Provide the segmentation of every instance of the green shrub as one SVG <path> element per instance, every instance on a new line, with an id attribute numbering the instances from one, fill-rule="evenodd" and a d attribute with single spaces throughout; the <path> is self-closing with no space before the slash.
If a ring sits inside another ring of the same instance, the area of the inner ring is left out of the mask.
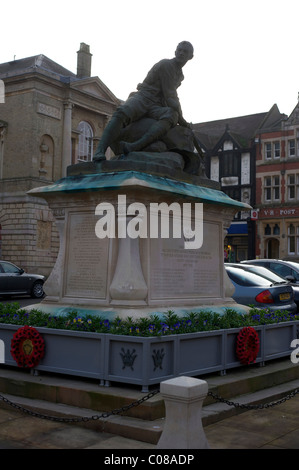
<path id="1" fill-rule="evenodd" d="M 93 315 L 80 315 L 74 309 L 64 316 L 52 315 L 36 310 L 27 311 L 26 309 L 21 309 L 19 303 L 14 303 L 4 304 L 0 303 L 0 323 L 12 324 L 22 326 L 27 325 L 35 327 L 42 327 L 56 329 L 61 329 L 90 332 L 107 333 L 138 336 L 163 336 L 171 334 L 179 334 L 233 328 L 237 328 L 247 326 L 257 326 L 261 325 L 295 320 L 299 320 L 299 316 L 279 311 L 274 313 L 267 309 L 263 310 L 255 308 L 252 308 L 248 314 L 242 314 L 232 309 L 227 309 L 223 315 L 210 311 L 191 312 L 182 317 L 178 316 L 172 311 L 165 312 L 162 318 L 157 315 L 152 315 L 145 318 L 133 319 L 129 317 L 125 319 L 117 318 L 111 320 Z"/>

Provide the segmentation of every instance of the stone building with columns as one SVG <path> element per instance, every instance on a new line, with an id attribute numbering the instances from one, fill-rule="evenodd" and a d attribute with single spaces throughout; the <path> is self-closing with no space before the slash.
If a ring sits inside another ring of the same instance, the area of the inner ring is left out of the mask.
<path id="1" fill-rule="evenodd" d="M 120 102 L 99 78 L 91 76 L 91 65 L 92 57 L 88 45 L 81 43 L 77 56 L 77 73 L 72 72 L 43 55 L 35 56 L 0 64 L 0 78 L 5 86 L 5 99 L 0 104 L 0 258 L 13 262 L 29 271 L 49 275 L 56 258 L 59 246 L 59 240 L 54 221 L 53 215 L 43 200 L 31 197 L 27 194 L 29 190 L 54 182 L 65 176 L 67 167 L 74 163 L 91 160 L 97 142 L 100 138 L 106 123 L 115 111 Z"/>

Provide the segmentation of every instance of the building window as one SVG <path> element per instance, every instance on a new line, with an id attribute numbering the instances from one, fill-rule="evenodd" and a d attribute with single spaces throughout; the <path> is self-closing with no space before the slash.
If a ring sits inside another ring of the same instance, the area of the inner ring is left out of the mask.
<path id="1" fill-rule="evenodd" d="M 280 235 L 280 226 L 277 224 L 276 223 L 273 229 L 273 235 Z"/>
<path id="2" fill-rule="evenodd" d="M 274 158 L 280 158 L 280 142 L 275 142 L 274 145 Z"/>
<path id="3" fill-rule="evenodd" d="M 288 141 L 288 156 L 291 157 L 295 157 L 296 155 L 295 140 L 293 139 Z"/>
<path id="4" fill-rule="evenodd" d="M 279 224 L 276 223 L 275 225 L 271 227 L 272 226 L 268 223 L 267 224 L 264 228 L 264 235 L 267 236 L 271 236 L 272 234 L 278 236 L 280 235 L 280 228 Z M 273 231 L 272 229 L 273 227 Z"/>
<path id="5" fill-rule="evenodd" d="M 272 159 L 272 144 L 270 143 L 265 143 L 265 157 L 268 161 L 268 159 Z"/>
<path id="6" fill-rule="evenodd" d="M 238 152 L 224 152 L 221 158 L 221 177 L 234 176 L 238 176 L 239 172 L 240 156 Z"/>
<path id="7" fill-rule="evenodd" d="M 90 161 L 92 160 L 93 152 L 93 131 L 91 127 L 87 122 L 83 121 L 78 125 L 78 131 L 80 132 L 79 136 L 78 149 L 78 161 L 84 161 L 82 162 Z"/>
<path id="8" fill-rule="evenodd" d="M 288 200 L 299 200 L 299 175 L 297 174 L 289 174 L 287 180 L 287 188 Z"/>
<path id="9" fill-rule="evenodd" d="M 277 141 L 272 143 L 270 142 L 265 143 L 264 150 L 265 158 L 266 160 L 270 160 L 273 158 L 278 159 L 276 158 L 280 158 L 281 154 L 281 148 L 280 141 Z"/>
<path id="10" fill-rule="evenodd" d="M 280 177 L 279 175 L 276 175 L 272 176 L 268 176 L 264 178 L 264 198 L 265 202 L 268 202 L 279 201 L 280 197 Z"/>
<path id="11" fill-rule="evenodd" d="M 291 255 L 299 254 L 299 225 L 295 225 L 291 223 L 288 227 L 288 254 Z"/>
<path id="12" fill-rule="evenodd" d="M 288 228 L 288 254 L 295 254 L 296 242 L 296 229 L 294 225 L 292 224 L 290 224 Z"/>
<path id="13" fill-rule="evenodd" d="M 264 233 L 266 237 L 267 236 L 271 235 L 271 228 L 269 224 L 268 223 L 265 227 Z"/>

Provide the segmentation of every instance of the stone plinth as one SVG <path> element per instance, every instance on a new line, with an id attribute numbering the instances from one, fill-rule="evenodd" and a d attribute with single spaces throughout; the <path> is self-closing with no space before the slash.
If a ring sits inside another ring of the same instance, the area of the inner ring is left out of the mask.
<path id="1" fill-rule="evenodd" d="M 191 377 L 181 376 L 161 383 L 160 387 L 160 391 L 165 402 L 166 419 L 163 431 L 157 446 L 158 449 L 209 449 L 209 445 L 205 435 L 202 423 L 202 406 L 208 392 L 208 385 L 205 381 Z"/>
<path id="2" fill-rule="evenodd" d="M 231 199 L 222 192 L 216 189 L 134 171 L 91 173 L 69 176 L 51 185 L 30 191 L 30 195 L 45 199 L 53 213 L 60 236 L 60 249 L 56 263 L 44 287 L 47 296 L 38 307 L 48 311 L 62 312 L 70 309 L 85 310 L 106 316 L 143 316 L 152 313 L 163 313 L 169 310 L 183 312 L 207 308 L 215 310 L 234 306 L 232 299 L 233 288 L 224 270 L 223 255 L 223 240 L 234 214 L 249 207 Z M 173 217 L 169 216 L 170 238 L 162 238 L 160 231 L 156 238 L 151 232 L 151 216 L 153 208 L 162 203 L 170 207 L 174 202 L 181 210 L 181 215 L 187 205 L 191 208 L 192 224 L 200 223 L 195 207 L 202 204 L 202 245 L 198 248 L 186 248 L 187 235 L 182 232 L 178 238 L 172 237 Z M 113 221 L 114 237 L 99 238 L 96 227 L 107 213 L 97 209 L 105 203 L 115 216 Z M 137 204 L 145 210 L 141 213 L 129 211 Z M 134 228 L 133 233 L 140 233 L 137 237 L 128 236 L 129 227 Z M 148 232 L 138 231 L 142 225 Z"/>

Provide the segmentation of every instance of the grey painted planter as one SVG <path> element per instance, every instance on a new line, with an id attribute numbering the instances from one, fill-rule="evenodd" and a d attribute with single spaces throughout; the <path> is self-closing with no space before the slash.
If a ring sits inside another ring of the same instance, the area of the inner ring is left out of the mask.
<path id="1" fill-rule="evenodd" d="M 59 330 L 43 328 L 36 328 L 42 336 L 45 342 L 45 353 L 44 357 L 40 362 L 36 370 L 46 371 L 100 379 L 104 379 L 104 370 L 105 340 L 104 335 L 100 335 L 96 333 L 78 333 L 73 331 Z M 16 363 L 11 355 L 10 350 L 11 341 L 14 334 L 20 327 L 16 325 L 6 325 L 0 325 L 0 339 L 4 340 L 5 348 L 5 364 L 10 365 L 16 365 Z"/>
<path id="2" fill-rule="evenodd" d="M 224 375 L 226 370 L 241 366 L 236 354 L 236 338 L 241 328 L 187 334 L 173 335 L 162 337 L 140 337 L 93 333 L 84 333 L 72 331 L 41 328 L 37 328 L 45 342 L 45 355 L 36 368 L 38 370 L 84 377 L 98 379 L 102 385 L 110 386 L 110 382 L 124 383 L 140 385 L 143 391 L 147 392 L 149 386 L 180 375 L 197 376 L 218 371 Z M 292 351 L 290 347 L 291 341 L 297 337 L 297 330 L 299 322 L 288 322 L 284 323 L 256 327 L 260 342 L 260 347 L 256 363 L 260 363 L 281 357 L 290 356 Z M 0 328 L 0 339 L 4 342 L 5 350 L 5 365 L 17 366 L 10 353 L 10 344 L 14 333 L 18 330 L 19 326 L 2 324 Z"/>

